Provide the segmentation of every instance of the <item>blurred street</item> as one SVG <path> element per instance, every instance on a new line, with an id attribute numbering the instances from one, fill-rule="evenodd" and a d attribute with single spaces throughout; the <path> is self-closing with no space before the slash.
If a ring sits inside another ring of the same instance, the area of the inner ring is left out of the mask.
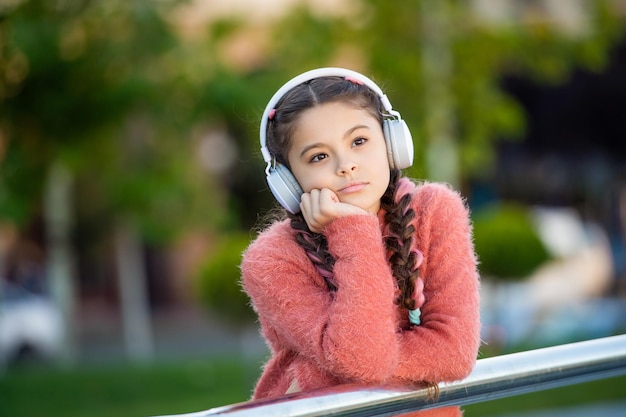
<path id="1" fill-rule="evenodd" d="M 189 305 L 178 309 L 174 308 L 154 313 L 152 319 L 155 360 L 183 360 L 193 358 L 206 358 L 228 356 L 249 359 L 264 359 L 266 352 L 266 347 L 253 323 L 247 326 L 233 325 L 214 317 L 202 309 Z M 126 354 L 119 316 L 105 309 L 87 308 L 81 313 L 79 338 L 81 345 L 80 357 L 83 362 L 90 363 L 126 360 Z"/>

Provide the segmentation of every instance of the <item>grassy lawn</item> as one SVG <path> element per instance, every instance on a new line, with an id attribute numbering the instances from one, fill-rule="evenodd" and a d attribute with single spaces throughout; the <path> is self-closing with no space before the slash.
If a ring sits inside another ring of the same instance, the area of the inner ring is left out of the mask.
<path id="1" fill-rule="evenodd" d="M 85 368 L 70 371 L 25 368 L 12 370 L 0 377 L 0 417 L 86 417 L 103 417 L 148 416 L 185 413 L 198 411 L 247 400 L 260 369 L 259 363 L 243 363 L 235 359 L 223 358 L 203 361 L 199 360 L 155 365 L 144 367 L 119 365 Z M 571 407 L 577 404 L 626 399 L 626 376 L 581 384 L 472 405 L 465 407 L 465 417 L 482 416 L 495 416 L 507 413 L 567 406 Z"/>
<path id="2" fill-rule="evenodd" d="M 578 384 L 516 396 L 470 405 L 464 406 L 464 417 L 495 416 L 506 414 L 561 408 L 570 408 L 578 405 L 608 402 L 626 402 L 626 376 L 617 377 Z"/>
<path id="3" fill-rule="evenodd" d="M 259 364 L 245 365 L 234 359 L 225 358 L 218 360 L 196 361 L 161 364 L 143 367 L 125 365 L 85 368 L 69 371 L 30 368 L 13 370 L 0 377 L 0 417 L 103 417 L 148 416 L 194 412 L 222 405 L 248 400 L 259 370 Z"/>

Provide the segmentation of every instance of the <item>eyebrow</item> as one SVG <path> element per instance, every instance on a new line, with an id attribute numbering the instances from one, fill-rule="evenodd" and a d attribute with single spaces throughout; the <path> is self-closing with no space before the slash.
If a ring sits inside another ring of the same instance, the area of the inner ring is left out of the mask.
<path id="1" fill-rule="evenodd" d="M 361 129 L 370 129 L 370 126 L 363 124 L 353 126 L 344 133 L 344 138 L 349 136 L 355 131 Z M 300 153 L 300 157 L 303 157 L 306 152 L 317 147 L 323 146 L 323 143 L 319 142 L 311 144 L 305 147 L 304 147 Z"/>

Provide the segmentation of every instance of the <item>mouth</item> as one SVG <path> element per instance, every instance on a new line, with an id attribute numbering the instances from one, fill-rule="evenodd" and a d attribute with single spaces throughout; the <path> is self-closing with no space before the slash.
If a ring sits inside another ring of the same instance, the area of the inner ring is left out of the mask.
<path id="1" fill-rule="evenodd" d="M 344 194 L 348 194 L 358 192 L 360 191 L 367 186 L 367 182 L 352 182 L 339 189 L 338 191 L 339 193 Z"/>

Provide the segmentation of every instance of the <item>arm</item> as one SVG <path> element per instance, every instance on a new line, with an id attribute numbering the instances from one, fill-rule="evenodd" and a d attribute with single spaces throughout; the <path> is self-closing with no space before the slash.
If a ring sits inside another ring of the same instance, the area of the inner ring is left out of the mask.
<path id="1" fill-rule="evenodd" d="M 335 258 L 334 272 L 338 287 L 337 293 L 331 293 L 300 247 L 294 242 L 288 226 L 280 235 L 263 235 L 246 251 L 242 264 L 243 286 L 250 296 L 268 337 L 273 343 L 306 356 L 317 363 L 320 368 L 352 381 L 381 382 L 388 378 L 397 365 L 397 336 L 395 329 L 394 285 L 386 259 L 377 217 L 367 215 L 356 215 L 339 218 L 326 227 L 325 231 L 329 244 L 329 249 Z"/>
<path id="2" fill-rule="evenodd" d="M 479 280 L 473 246 L 468 212 L 458 194 L 442 186 L 426 185 L 416 193 L 413 204 L 417 214 L 415 222 L 417 247 L 425 254 L 421 274 L 425 283 L 424 292 L 426 300 L 422 308 L 422 324 L 403 331 L 400 337 L 400 357 L 395 376 L 406 380 L 423 380 L 433 382 L 459 380 L 468 375 L 474 366 L 480 341 Z"/>

